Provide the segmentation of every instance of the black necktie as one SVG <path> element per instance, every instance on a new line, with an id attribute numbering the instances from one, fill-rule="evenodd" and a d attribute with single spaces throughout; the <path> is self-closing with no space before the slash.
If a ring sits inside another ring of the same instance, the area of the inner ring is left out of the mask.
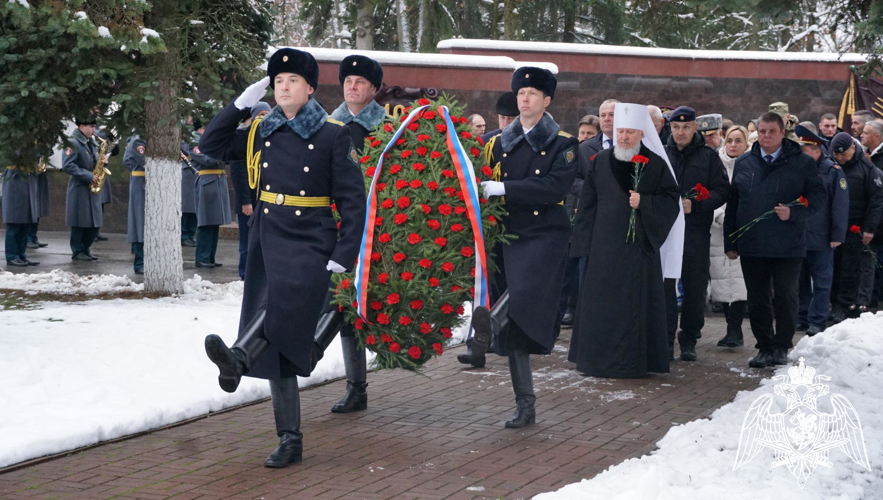
<path id="1" fill-rule="evenodd" d="M 605 149 L 610 148 L 612 145 L 612 139 L 607 139 L 604 141 L 606 145 L 605 148 Z"/>
<path id="2" fill-rule="evenodd" d="M 764 157 L 767 163 L 770 164 L 773 162 L 773 156 L 771 155 L 767 155 Z"/>

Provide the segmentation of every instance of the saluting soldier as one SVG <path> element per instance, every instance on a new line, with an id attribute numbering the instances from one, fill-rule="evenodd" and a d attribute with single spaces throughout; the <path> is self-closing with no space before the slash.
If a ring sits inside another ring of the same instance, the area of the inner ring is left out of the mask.
<path id="1" fill-rule="evenodd" d="M 145 167 L 146 142 L 137 135 L 133 135 L 128 138 L 123 160 L 124 165 L 130 172 L 127 234 L 127 241 L 131 244 L 134 255 L 134 274 L 143 274 L 144 254 L 143 250 L 144 232 L 145 190 L 146 183 L 144 165 Z"/>
<path id="2" fill-rule="evenodd" d="M 497 297 L 492 312 L 478 306 L 473 315 L 474 341 L 472 345 L 472 356 L 484 356 L 483 350 L 492 336 L 496 337 L 495 352 L 507 357 L 517 406 L 514 416 L 504 424 L 509 428 L 518 428 L 535 423 L 535 399 L 530 362 L 530 354 L 551 354 L 558 325 L 558 307 L 572 226 L 563 204 L 576 173 L 578 158 L 578 140 L 564 132 L 545 110 L 552 102 L 558 81 L 550 71 L 535 67 L 521 67 L 513 73 L 511 88 L 516 95 L 520 116 L 498 135 L 491 138 L 485 147 L 490 165 L 499 165 L 502 179 L 482 182 L 484 197 L 502 196 L 508 212 L 502 222 L 508 231 L 518 238 L 496 249 L 498 271 L 494 277 L 495 285 L 492 290 L 508 290 L 504 297 Z"/>
<path id="3" fill-rule="evenodd" d="M 379 62 L 362 55 L 352 55 L 343 59 L 339 67 L 339 80 L 342 87 L 345 101 L 331 114 L 331 118 L 343 123 L 349 128 L 355 148 L 360 151 L 365 147 L 365 138 L 388 116 L 385 109 L 372 98 L 383 81 L 383 69 Z M 347 384 L 345 396 L 332 407 L 331 411 L 337 413 L 347 413 L 367 409 L 367 363 L 365 349 L 359 347 L 351 324 L 344 324 L 342 315 L 336 304 L 332 303 L 333 293 L 329 293 L 326 307 L 316 333 L 316 343 L 319 350 L 323 352 L 340 330 Z"/>
<path id="4" fill-rule="evenodd" d="M 97 160 L 98 146 L 93 138 L 98 120 L 94 114 L 75 118 L 77 129 L 73 133 L 63 154 L 62 169 L 71 176 L 67 187 L 65 225 L 71 228 L 70 244 L 72 252 L 72 260 L 85 261 L 98 260 L 91 254 L 90 249 L 100 228 L 103 224 L 103 217 L 100 194 L 91 193 L 90 184 L 98 179 L 93 173 Z"/>
<path id="5" fill-rule="evenodd" d="M 36 223 L 39 217 L 38 194 L 38 174 L 31 169 L 21 166 L 11 165 L 6 167 L 3 174 L 2 191 L 2 213 L 3 221 L 6 225 L 5 244 L 6 261 L 8 266 L 18 267 L 37 266 L 39 262 L 29 260 L 26 254 L 28 243 L 28 232 L 31 225 Z"/>
<path id="6" fill-rule="evenodd" d="M 182 164 L 182 207 L 181 230 L 181 238 L 182 246 L 191 247 L 195 247 L 196 243 L 195 239 L 197 228 L 197 210 L 196 193 L 197 171 L 190 158 L 190 152 L 191 146 L 186 142 L 182 141 L 181 146 Z"/>
<path id="7" fill-rule="evenodd" d="M 226 171 L 222 162 L 203 153 L 198 146 L 193 146 L 190 150 L 191 163 L 197 170 L 196 194 L 197 224 L 195 263 L 196 267 L 214 268 L 223 265 L 216 262 L 216 254 L 219 236 L 220 225 L 230 224 L 232 220 Z"/>
<path id="8" fill-rule="evenodd" d="M 279 444 L 264 465 L 273 468 L 283 467 L 302 460 L 299 395 L 296 377 L 310 375 L 312 341 L 325 301 L 331 272 L 344 272 L 353 266 L 358 254 L 365 218 L 365 187 L 349 128 L 329 117 L 319 103 L 311 97 L 318 85 L 319 67 L 311 54 L 286 47 L 275 52 L 268 62 L 268 76 L 250 87 L 211 121 L 199 145 L 203 153 L 225 161 L 248 159 L 258 178 L 259 196 L 251 222 L 247 265 L 238 341 L 229 349 L 220 337 L 212 334 L 206 338 L 207 355 L 220 369 L 219 383 L 226 392 L 236 391 L 241 375 L 269 379 Z M 256 121 L 248 131 L 236 128 L 265 94 L 267 85 L 272 86 L 277 105 L 262 121 Z M 342 219 L 339 230 L 330 207 L 333 199 Z"/>

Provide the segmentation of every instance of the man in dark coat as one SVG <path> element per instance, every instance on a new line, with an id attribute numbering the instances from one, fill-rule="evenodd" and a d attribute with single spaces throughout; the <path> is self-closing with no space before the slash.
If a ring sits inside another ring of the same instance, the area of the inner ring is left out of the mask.
<path id="1" fill-rule="evenodd" d="M 91 254 L 90 249 L 100 228 L 103 224 L 103 214 L 101 204 L 101 194 L 91 193 L 90 184 L 98 179 L 93 173 L 98 157 L 98 146 L 93 138 L 97 123 L 97 118 L 91 114 L 85 117 L 78 117 L 75 121 L 78 128 L 73 133 L 63 154 L 62 169 L 71 176 L 67 188 L 65 225 L 71 228 L 70 244 L 72 252 L 72 260 L 85 261 L 98 260 Z"/>
<path id="2" fill-rule="evenodd" d="M 254 84 L 211 121 L 198 147 L 204 154 L 226 161 L 247 159 L 251 171 L 258 175 L 259 198 L 250 222 L 249 250 L 238 341 L 229 349 L 218 335 L 206 337 L 206 354 L 220 369 L 219 383 L 226 392 L 236 391 L 241 375 L 269 379 L 279 444 L 264 464 L 271 468 L 283 467 L 302 460 L 299 395 L 296 377 L 310 375 L 313 337 L 325 302 L 331 272 L 344 272 L 355 264 L 364 227 L 366 198 L 364 182 L 348 128 L 328 116 L 312 95 L 318 85 L 319 67 L 311 54 L 287 47 L 275 52 L 268 61 L 268 77 Z M 236 128 L 265 94 L 267 85 L 272 86 L 278 105 L 262 120 L 254 122 L 248 131 Z M 342 219 L 339 230 L 330 206 L 333 199 Z"/>
<path id="3" fill-rule="evenodd" d="M 219 237 L 219 230 L 221 225 L 230 224 L 232 220 L 226 171 L 222 162 L 201 152 L 198 146 L 194 145 L 190 150 L 190 157 L 191 163 L 197 170 L 196 194 L 197 208 L 197 226 L 195 260 L 196 268 L 210 268 L 219 267 L 223 264 L 216 262 L 216 254 Z"/>
<path id="4" fill-rule="evenodd" d="M 143 274 L 144 256 L 144 217 L 146 193 L 145 184 L 145 172 L 144 168 L 145 162 L 146 142 L 137 135 L 128 137 L 123 159 L 123 163 L 126 169 L 130 171 L 129 194 L 127 226 L 127 242 L 130 243 L 135 257 L 133 266 L 135 274 Z"/>
<path id="5" fill-rule="evenodd" d="M 808 219 L 806 227 L 806 256 L 802 265 L 799 284 L 799 298 L 798 329 L 804 329 L 810 337 L 825 329 L 830 305 L 830 297 L 833 274 L 834 250 L 845 241 L 847 230 L 847 220 L 849 205 L 849 194 L 846 178 L 842 170 L 828 157 L 824 155 L 822 148 L 827 141 L 799 123 L 794 130 L 802 151 L 816 162 L 818 172 L 827 192 L 827 201 L 815 216 Z"/>
<path id="6" fill-rule="evenodd" d="M 663 156 L 665 152 L 645 107 L 640 105 L 616 103 L 615 146 L 600 152 L 589 162 L 571 244 L 571 254 L 585 258 L 584 279 L 581 283 L 580 301 L 568 359 L 576 364 L 578 370 L 590 376 L 620 378 L 644 377 L 648 372 L 669 373 L 669 363 L 663 283 L 664 276 L 677 276 L 681 260 L 683 225 L 680 215 L 680 193 L 672 171 Z M 645 163 L 636 189 L 633 183 L 637 163 Z M 663 255 L 663 247 L 668 239 L 675 243 L 672 256 Z M 631 216 L 634 215 L 634 233 L 629 237 Z"/>
<path id="7" fill-rule="evenodd" d="M 510 91 L 502 94 L 498 97 L 495 107 L 495 111 L 498 116 L 498 128 L 480 136 L 482 143 L 486 143 L 490 138 L 502 133 L 503 130 L 516 119 L 519 113 L 517 100 L 514 93 Z"/>
<path id="8" fill-rule="evenodd" d="M 256 190 L 250 188 L 248 179 L 247 160 L 229 162 L 231 180 L 234 190 L 235 203 L 233 208 L 237 218 L 239 241 L 239 259 L 238 270 L 240 278 L 244 280 L 248 251 L 248 238 L 249 230 L 248 221 L 253 212 L 254 206 L 257 202 L 256 195 Z M 268 103 L 260 102 L 251 108 L 250 115 L 240 128 L 247 129 L 255 118 L 266 116 L 271 109 Z"/>
<path id="9" fill-rule="evenodd" d="M 729 259 L 740 257 L 747 292 L 750 322 L 759 352 L 748 365 L 757 368 L 787 363 L 787 351 L 791 347 L 796 326 L 798 307 L 798 281 L 803 259 L 806 253 L 806 221 L 824 207 L 827 194 L 820 178 L 815 160 L 802 153 L 799 144 L 785 138 L 785 123 L 777 113 L 768 112 L 760 117 L 758 125 L 758 140 L 751 149 L 736 160 L 724 224 L 724 248 Z M 775 212 L 741 234 L 736 232 L 770 210 Z M 806 204 L 793 205 L 801 197 L 806 200 Z"/>
<path id="10" fill-rule="evenodd" d="M 195 247 L 196 243 L 195 239 L 197 228 L 197 208 L 196 195 L 197 171 L 196 167 L 193 163 L 190 156 L 191 145 L 186 141 L 181 143 L 182 169 L 182 205 L 181 236 L 182 246 Z M 198 139 L 192 142 L 198 143 Z"/>
<path id="11" fill-rule="evenodd" d="M 685 216 L 685 233 L 681 282 L 683 286 L 682 308 L 680 314 L 680 332 L 678 332 L 678 314 L 676 280 L 666 280 L 665 291 L 668 337 L 671 359 L 676 332 L 680 350 L 680 359 L 684 361 L 697 361 L 695 346 L 704 325 L 704 313 L 709 277 L 710 253 L 710 232 L 715 210 L 726 203 L 729 189 L 729 182 L 726 170 L 716 150 L 708 146 L 706 138 L 697 130 L 698 121 L 694 109 L 682 105 L 671 113 L 671 135 L 665 149 L 680 189 Z M 695 188 L 699 184 L 708 190 L 708 199 L 701 199 Z M 706 118 L 703 123 L 714 122 Z"/>
<path id="12" fill-rule="evenodd" d="M 37 221 L 29 226 L 27 249 L 43 248 L 49 245 L 38 240 L 38 230 L 39 218 L 49 217 L 51 214 L 51 208 L 48 175 L 48 170 L 44 169 L 41 173 L 37 174 L 37 197 L 38 213 L 39 217 Z"/>
<path id="13" fill-rule="evenodd" d="M 485 197 L 502 196 L 508 211 L 502 222 L 508 231 L 518 238 L 496 250 L 498 271 L 493 278 L 496 291 L 507 290 L 505 299 L 494 293 L 496 302 L 492 313 L 482 307 L 476 308 L 473 315 L 475 338 L 472 348 L 474 354 L 485 355 L 481 350 L 495 336 L 495 353 L 508 358 L 517 409 L 505 426 L 513 429 L 535 423 L 535 395 L 533 390 L 530 354 L 551 354 L 558 320 L 558 306 L 571 227 L 563 202 L 577 170 L 578 139 L 562 131 L 546 111 L 554 96 L 557 80 L 550 71 L 535 67 L 522 67 L 514 72 L 511 85 L 519 106 L 519 118 L 506 127 L 500 135 L 491 138 L 485 148 L 491 165 L 499 165 L 502 176 L 498 181 L 484 181 L 482 186 Z"/>
<path id="14" fill-rule="evenodd" d="M 105 213 L 106 205 L 113 203 L 111 176 L 107 175 L 104 180 L 101 191 L 100 190 L 101 200 L 102 214 Z M 96 130 L 95 136 L 105 140 L 109 140 L 114 143 L 115 143 L 116 142 L 114 134 L 108 130 Z M 114 147 L 109 151 L 108 156 L 115 156 L 119 154 L 119 144 L 114 144 Z M 100 234 L 100 227 L 98 232 L 95 237 L 95 241 L 107 241 L 108 238 Z"/>
<path id="15" fill-rule="evenodd" d="M 873 270 L 875 253 L 864 249 L 872 242 L 883 217 L 883 175 L 868 158 L 847 132 L 837 133 L 831 143 L 832 156 L 843 169 L 849 190 L 849 206 L 848 225 L 850 229 L 840 250 L 839 266 L 835 274 L 838 278 L 837 297 L 833 313 L 834 322 L 839 322 L 849 317 L 856 317 L 867 309 L 868 295 L 862 304 L 858 299 L 862 274 L 862 263 L 866 260 Z M 873 273 L 864 279 L 872 286 Z"/>
<path id="16" fill-rule="evenodd" d="M 344 102 L 331 114 L 331 118 L 345 124 L 349 128 L 354 146 L 361 157 L 361 151 L 366 147 L 365 138 L 384 121 L 387 115 L 385 109 L 372 98 L 382 84 L 383 76 L 382 64 L 363 55 L 352 55 L 344 58 L 339 67 L 339 80 L 344 96 Z M 331 319 L 343 315 L 332 301 L 333 293 L 329 292 L 326 307 L 316 333 L 317 343 L 324 349 L 340 331 L 347 385 L 345 395 L 330 410 L 335 413 L 346 413 L 364 410 L 367 406 L 367 360 L 364 348 L 359 348 L 352 325 L 343 323 L 342 318 Z"/>
<path id="17" fill-rule="evenodd" d="M 13 267 L 37 266 L 39 262 L 28 259 L 26 252 L 28 245 L 28 232 L 31 225 L 36 223 L 39 217 L 38 186 L 38 175 L 34 169 L 16 165 L 9 165 L 3 173 L 2 188 L 2 213 L 3 221 L 6 225 L 5 244 L 5 254 L 7 265 Z"/>

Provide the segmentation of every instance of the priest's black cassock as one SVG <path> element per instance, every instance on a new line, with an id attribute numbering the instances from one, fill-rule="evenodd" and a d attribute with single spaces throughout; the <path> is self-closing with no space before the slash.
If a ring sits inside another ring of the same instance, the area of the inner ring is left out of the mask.
<path id="1" fill-rule="evenodd" d="M 634 242 L 626 242 L 631 211 L 629 200 L 634 163 L 616 160 L 613 148 L 600 151 L 589 163 L 589 170 L 584 183 L 571 244 L 571 257 L 585 257 L 585 271 L 580 285 L 578 315 L 575 322 L 568 359 L 576 364 L 579 371 L 591 376 L 615 378 L 643 377 L 649 372 L 669 373 L 669 352 L 667 340 L 663 278 L 660 250 L 679 214 L 680 194 L 677 184 L 666 162 L 642 144 L 640 154 L 650 159 L 644 170 L 637 191 L 641 196 L 636 218 L 636 231 Z"/>

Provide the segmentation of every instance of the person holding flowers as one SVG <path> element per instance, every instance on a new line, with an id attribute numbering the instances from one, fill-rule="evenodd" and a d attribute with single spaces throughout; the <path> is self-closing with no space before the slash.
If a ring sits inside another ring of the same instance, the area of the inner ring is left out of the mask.
<path id="1" fill-rule="evenodd" d="M 724 222 L 724 243 L 727 256 L 734 260 L 740 256 L 747 291 L 750 323 L 759 353 L 749 362 L 749 366 L 757 368 L 787 363 L 787 351 L 791 346 L 796 327 L 798 307 L 798 280 L 806 248 L 806 221 L 826 205 L 827 193 L 819 177 L 815 161 L 800 150 L 800 144 L 785 138 L 785 124 L 779 115 L 769 112 L 760 117 L 758 125 L 758 139 L 749 152 L 736 160 Z"/>
<path id="2" fill-rule="evenodd" d="M 704 316 L 706 295 L 709 278 L 710 250 L 710 232 L 715 210 L 726 203 L 729 190 L 729 183 L 726 171 L 716 150 L 706 145 L 705 137 L 697 130 L 696 113 L 691 107 L 681 106 L 672 112 L 670 119 L 672 133 L 665 148 L 681 192 L 685 221 L 683 264 L 680 280 L 683 286 L 683 297 L 680 315 L 680 331 L 676 334 L 680 349 L 680 359 L 684 361 L 697 361 L 695 346 L 705 322 Z M 673 346 L 678 325 L 678 313 L 676 289 L 676 280 L 668 279 L 665 284 L 667 324 L 670 358 L 674 359 Z"/>
<path id="3" fill-rule="evenodd" d="M 663 278 L 678 278 L 683 260 L 684 236 L 681 194 L 664 149 L 645 106 L 631 103 L 616 103 L 614 112 L 614 147 L 597 152 L 589 161 L 579 202 L 571 245 L 571 255 L 585 258 L 585 268 L 568 359 L 576 364 L 578 370 L 590 376 L 617 378 L 645 377 L 648 372 L 665 373 L 670 371 Z"/>

